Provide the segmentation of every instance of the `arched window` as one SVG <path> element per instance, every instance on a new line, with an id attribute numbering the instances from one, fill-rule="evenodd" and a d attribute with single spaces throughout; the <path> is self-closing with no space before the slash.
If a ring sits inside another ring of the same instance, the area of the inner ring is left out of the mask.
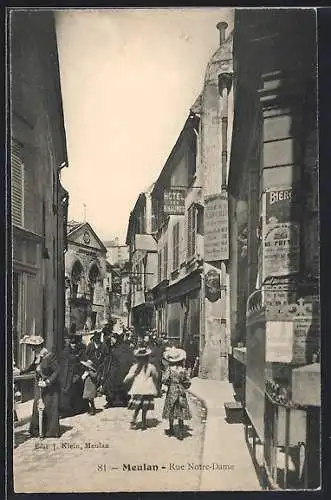
<path id="1" fill-rule="evenodd" d="M 90 268 L 88 277 L 89 279 L 89 283 L 90 299 L 93 305 L 94 294 L 95 286 L 99 277 L 100 277 L 100 272 L 98 267 L 96 263 L 93 263 L 91 267 Z"/>
<path id="2" fill-rule="evenodd" d="M 73 298 L 77 298 L 81 293 L 81 281 L 83 273 L 83 267 L 80 261 L 77 260 L 74 264 L 72 268 L 71 276 L 72 288 L 72 296 Z"/>

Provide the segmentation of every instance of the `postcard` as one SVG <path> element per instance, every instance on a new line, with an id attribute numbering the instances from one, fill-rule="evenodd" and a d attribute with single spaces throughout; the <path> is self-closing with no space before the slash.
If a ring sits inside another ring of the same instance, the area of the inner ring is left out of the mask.
<path id="1" fill-rule="evenodd" d="M 319 236 L 316 8 L 184 8 L 52 9 L 10 9 L 8 27 L 10 132 L 9 161 L 12 244 L 11 308 L 12 330 L 7 333 L 12 356 L 13 471 L 15 493 L 45 493 L 317 490 L 321 487 L 320 411 L 321 407 L 319 266 Z"/>

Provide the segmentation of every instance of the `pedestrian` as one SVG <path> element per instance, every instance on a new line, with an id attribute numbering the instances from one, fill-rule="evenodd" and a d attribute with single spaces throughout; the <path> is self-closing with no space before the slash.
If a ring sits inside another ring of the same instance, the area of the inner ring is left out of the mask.
<path id="1" fill-rule="evenodd" d="M 74 334 L 70 335 L 68 345 L 64 347 L 60 357 L 60 372 L 59 376 L 60 388 L 60 412 L 61 416 L 66 417 L 85 412 L 89 409 L 87 403 L 83 398 L 84 383 L 81 377 L 84 370 L 80 362 L 80 361 L 84 359 L 86 348 L 85 344 L 82 341 L 82 335 L 77 332 Z"/>
<path id="2" fill-rule="evenodd" d="M 110 368 L 107 385 L 112 399 L 111 405 L 118 407 L 127 407 L 129 398 L 126 384 L 124 384 L 124 379 L 128 373 L 133 364 L 135 359 L 134 356 L 133 351 L 129 345 L 123 341 L 123 335 L 117 333 L 116 338 L 116 343 L 112 349 Z"/>
<path id="3" fill-rule="evenodd" d="M 168 364 L 168 366 L 164 374 L 162 383 L 168 386 L 162 417 L 169 420 L 169 429 L 166 430 L 166 434 L 170 436 L 175 435 L 174 428 L 174 420 L 178 418 L 178 426 L 179 430 L 178 437 L 181 441 L 184 436 L 184 420 L 191 420 L 191 414 L 186 395 L 186 390 L 190 387 L 191 383 L 187 371 L 184 367 L 184 363 L 186 359 L 186 354 L 184 350 L 174 347 L 167 349 L 164 353 L 164 357 Z"/>
<path id="4" fill-rule="evenodd" d="M 106 345 L 104 345 L 101 339 L 102 331 L 100 330 L 95 330 L 92 335 L 91 339 L 86 349 L 84 360 L 91 360 L 97 372 L 96 383 L 98 387 L 101 383 L 102 375 L 104 363 L 108 350 Z"/>
<path id="5" fill-rule="evenodd" d="M 147 430 L 147 412 L 150 410 L 154 410 L 154 398 L 157 394 L 157 371 L 154 365 L 148 360 L 152 350 L 145 347 L 142 347 L 135 350 L 134 354 L 136 361 L 129 371 L 124 380 L 124 383 L 132 384 L 128 393 L 131 397 L 127 408 L 134 411 L 132 420 L 130 424 L 131 428 L 136 428 L 136 422 L 140 409 L 142 413 L 142 430 Z"/>
<path id="6" fill-rule="evenodd" d="M 104 344 L 107 349 L 104 360 L 101 374 L 100 381 L 102 387 L 102 391 L 106 398 L 106 403 L 104 407 L 109 408 L 112 406 L 113 400 L 112 371 L 113 365 L 113 350 L 116 345 L 117 341 L 116 334 L 112 333 L 104 336 Z"/>
<path id="7" fill-rule="evenodd" d="M 59 374 L 59 366 L 55 354 L 48 352 L 44 345 L 44 340 L 41 336 L 35 335 L 26 335 L 20 342 L 31 346 L 34 353 L 34 357 L 33 361 L 28 368 L 20 371 L 23 374 L 34 371 L 35 373 L 34 394 L 34 398 L 32 414 L 29 431 L 31 437 L 37 437 L 39 436 L 56 438 L 60 436 L 59 415 L 59 394 L 60 390 L 58 378 Z M 43 411 L 42 414 L 42 429 L 39 428 L 39 413 L 38 408 L 40 400 L 42 400 Z"/>
<path id="8" fill-rule="evenodd" d="M 97 377 L 97 370 L 92 361 L 88 360 L 86 361 L 81 361 L 81 364 L 85 367 L 85 371 L 82 375 L 82 379 L 84 383 L 83 399 L 87 400 L 89 408 L 88 409 L 88 415 L 96 415 L 96 409 L 95 405 L 94 400 L 97 394 L 97 387 L 96 383 Z"/>
<path id="9" fill-rule="evenodd" d="M 150 362 L 156 367 L 158 376 L 157 384 L 158 392 L 157 397 L 161 397 L 162 395 L 162 363 L 163 355 L 165 348 L 165 347 L 161 341 L 161 339 L 158 339 L 154 337 L 152 339 L 151 353 L 150 358 Z"/>

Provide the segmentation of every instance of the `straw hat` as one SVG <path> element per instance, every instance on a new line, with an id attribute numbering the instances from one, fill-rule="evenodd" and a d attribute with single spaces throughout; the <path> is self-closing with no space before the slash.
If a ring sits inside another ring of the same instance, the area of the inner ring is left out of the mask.
<path id="1" fill-rule="evenodd" d="M 134 351 L 134 355 L 137 357 L 145 357 L 150 355 L 152 350 L 145 347 L 140 347 Z"/>
<path id="2" fill-rule="evenodd" d="M 170 363 L 176 363 L 182 361 L 186 359 L 186 353 L 183 349 L 175 348 L 177 347 L 173 347 L 165 350 L 164 355 L 163 354 L 164 359 Z"/>
<path id="3" fill-rule="evenodd" d="M 86 360 L 88 361 L 80 361 L 81 364 L 86 367 L 95 371 L 96 371 L 95 367 L 92 361 L 90 360 Z"/>
<path id="4" fill-rule="evenodd" d="M 43 344 L 44 343 L 44 339 L 40 336 L 36 335 L 25 335 L 20 341 L 21 344 L 25 344 L 34 346 L 38 346 Z"/>

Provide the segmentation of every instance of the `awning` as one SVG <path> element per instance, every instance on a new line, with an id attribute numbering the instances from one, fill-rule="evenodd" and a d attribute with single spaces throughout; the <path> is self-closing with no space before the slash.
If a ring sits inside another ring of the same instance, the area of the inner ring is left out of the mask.
<path id="1" fill-rule="evenodd" d="M 137 250 L 150 251 L 157 251 L 157 243 L 151 234 L 136 234 L 135 237 L 135 249 Z"/>
<path id="2" fill-rule="evenodd" d="M 201 285 L 201 270 L 197 270 L 192 273 L 178 282 L 168 287 L 167 296 L 169 301 L 173 300 L 180 297 L 188 294 L 196 289 L 200 289 Z"/>

